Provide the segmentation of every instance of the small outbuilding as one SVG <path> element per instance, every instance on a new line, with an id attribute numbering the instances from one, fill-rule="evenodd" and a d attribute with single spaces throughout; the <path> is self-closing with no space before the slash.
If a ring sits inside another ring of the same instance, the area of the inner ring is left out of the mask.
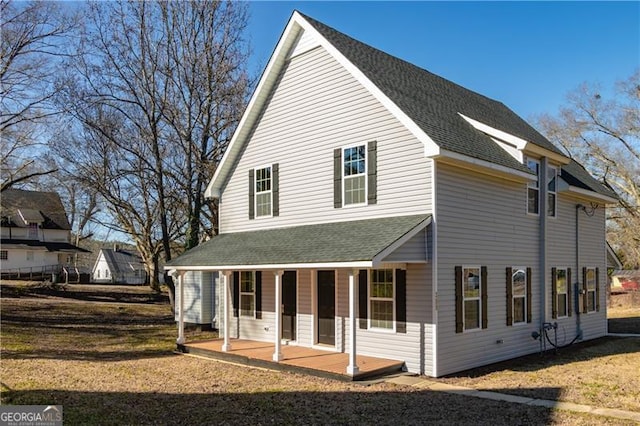
<path id="1" fill-rule="evenodd" d="M 147 276 L 142 259 L 137 253 L 116 248 L 102 248 L 98 255 L 91 274 L 91 280 L 95 283 L 126 284 L 135 285 L 139 285 L 147 283 Z"/>

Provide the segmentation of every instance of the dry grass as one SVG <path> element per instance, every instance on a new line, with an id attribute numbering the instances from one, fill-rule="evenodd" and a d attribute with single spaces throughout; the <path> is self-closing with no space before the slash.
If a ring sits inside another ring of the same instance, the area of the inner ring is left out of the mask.
<path id="1" fill-rule="evenodd" d="M 65 424 L 371 424 L 565 424 L 569 425 L 626 424 L 632 423 L 607 418 L 473 398 L 382 383 L 366 386 L 294 374 L 255 369 L 174 354 L 175 328 L 168 307 L 160 302 L 132 303 L 139 295 L 119 296 L 118 301 L 83 301 L 77 286 L 66 291 L 78 291 L 71 301 L 61 292 L 44 295 L 27 290 L 18 297 L 6 297 L 12 292 L 3 286 L 2 309 L 2 362 L 0 366 L 3 404 L 63 404 Z M 545 384 L 540 390 L 558 394 L 566 385 Z"/>

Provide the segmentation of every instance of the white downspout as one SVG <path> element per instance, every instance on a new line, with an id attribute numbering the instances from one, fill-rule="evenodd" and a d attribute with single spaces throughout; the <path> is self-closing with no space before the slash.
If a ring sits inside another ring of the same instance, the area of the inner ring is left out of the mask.
<path id="1" fill-rule="evenodd" d="M 177 271 L 177 277 L 180 297 L 179 310 L 178 333 L 177 344 L 182 346 L 185 342 L 184 325 L 184 272 L 185 271 Z"/>

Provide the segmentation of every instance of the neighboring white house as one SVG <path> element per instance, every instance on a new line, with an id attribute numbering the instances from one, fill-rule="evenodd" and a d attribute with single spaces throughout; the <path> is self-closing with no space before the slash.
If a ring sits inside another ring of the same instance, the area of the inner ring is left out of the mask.
<path id="1" fill-rule="evenodd" d="M 0 226 L 1 237 L 0 246 L 0 268 L 3 276 L 29 277 L 45 274 L 57 274 L 62 272 L 62 268 L 72 263 L 72 257 L 75 253 L 88 251 L 71 244 L 71 227 L 68 221 L 64 207 L 57 193 L 49 192 L 30 191 L 15 189 L 8 189 L 0 192 L 1 215 Z"/>
<path id="2" fill-rule="evenodd" d="M 99 283 L 128 284 L 136 285 L 145 284 L 147 281 L 146 272 L 142 260 L 138 254 L 130 251 L 114 248 L 104 248 L 100 250 L 93 268 L 91 276 L 92 282 Z"/>
<path id="3" fill-rule="evenodd" d="M 362 43 L 295 11 L 280 39 L 205 195 L 219 201 L 219 234 L 164 266 L 178 278 L 177 294 L 194 281 L 186 274 L 218 272 L 221 285 L 209 291 L 221 295 L 218 322 L 227 349 L 234 337 L 275 343 L 273 360 L 281 360 L 281 341 L 350 354 L 346 374 L 357 374 L 359 354 L 403 361 L 409 372 L 439 376 L 540 351 L 544 342 L 531 334 L 558 331 L 559 344 L 601 337 L 607 333 L 606 302 L 605 204 L 616 202 L 613 194 L 502 103 L 490 99 Z M 207 278 L 195 283 L 203 287 L 214 286 L 215 280 Z"/>

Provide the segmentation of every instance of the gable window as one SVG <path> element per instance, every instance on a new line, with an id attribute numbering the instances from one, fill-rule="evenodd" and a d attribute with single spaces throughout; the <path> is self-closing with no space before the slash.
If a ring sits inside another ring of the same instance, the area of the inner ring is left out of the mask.
<path id="1" fill-rule="evenodd" d="M 586 312 L 595 312 L 597 309 L 597 293 L 596 272 L 596 268 L 586 268 L 585 278 L 584 278 L 586 290 L 586 301 L 587 299 L 586 308 Z"/>
<path id="2" fill-rule="evenodd" d="M 101 278 L 101 271 L 99 268 L 97 271 L 97 278 Z"/>
<path id="3" fill-rule="evenodd" d="M 256 169 L 255 182 L 255 201 L 256 205 L 255 207 L 256 217 L 271 216 L 272 210 L 272 196 L 271 191 L 272 187 L 271 174 L 271 165 L 260 169 Z"/>
<path id="4" fill-rule="evenodd" d="M 557 185 L 557 167 L 549 167 L 547 170 L 547 215 L 550 217 L 556 217 L 556 213 Z"/>
<path id="5" fill-rule="evenodd" d="M 0 250 L 0 260 L 8 260 L 8 251 L 6 250 Z"/>
<path id="6" fill-rule="evenodd" d="M 365 145 L 360 145 L 343 148 L 335 148 L 333 153 L 334 187 L 334 208 L 341 208 L 348 205 L 366 205 L 377 204 L 377 141 L 370 141 Z"/>
<path id="7" fill-rule="evenodd" d="M 540 174 L 540 165 L 539 161 L 534 159 L 528 158 L 526 163 L 528 168 L 536 174 L 536 180 L 528 183 L 527 204 L 527 212 L 533 214 L 539 214 L 539 194 L 540 190 L 539 186 Z"/>
<path id="8" fill-rule="evenodd" d="M 366 203 L 366 151 L 365 145 L 358 145 L 360 146 L 345 148 L 343 150 L 343 197 L 345 205 L 362 204 Z"/>
<path id="9" fill-rule="evenodd" d="M 255 317 L 255 273 L 252 271 L 240 271 L 240 316 L 251 317 Z"/>
<path id="10" fill-rule="evenodd" d="M 276 163 L 265 167 L 249 170 L 249 219 L 254 219 L 257 217 L 270 217 L 279 215 L 279 165 Z"/>
<path id="11" fill-rule="evenodd" d="M 393 269 L 371 270 L 369 299 L 370 309 L 370 327 L 393 330 L 394 326 L 394 273 Z"/>
<path id="12" fill-rule="evenodd" d="M 571 316 L 571 288 L 570 284 L 571 270 L 567 268 L 552 268 L 552 318 L 561 318 Z"/>

